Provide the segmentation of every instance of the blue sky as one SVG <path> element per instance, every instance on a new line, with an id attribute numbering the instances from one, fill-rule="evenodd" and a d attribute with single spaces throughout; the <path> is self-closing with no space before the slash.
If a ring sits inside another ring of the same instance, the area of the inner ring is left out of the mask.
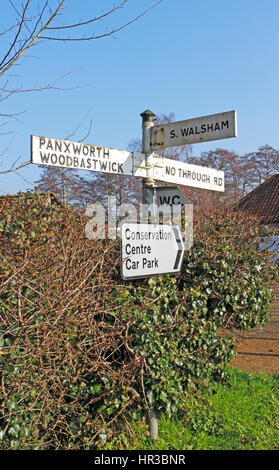
<path id="1" fill-rule="evenodd" d="M 165 0 L 159 5 L 142 18 L 111 38 L 107 38 L 75 44 L 50 42 L 40 43 L 22 59 L 15 72 L 18 86 L 29 87 L 44 85 L 70 72 L 60 83 L 61 87 L 73 89 L 14 95 L 1 105 L 1 113 L 26 111 L 16 120 L 10 120 L 6 128 L 14 134 L 0 135 L 1 170 L 8 169 L 18 158 L 18 164 L 30 160 L 30 135 L 34 134 L 64 139 L 81 123 L 80 127 L 71 140 L 79 140 L 86 135 L 92 120 L 91 134 L 84 140 L 90 144 L 122 149 L 126 149 L 131 141 L 141 137 L 141 112 L 148 108 L 157 114 L 175 113 L 176 121 L 236 109 L 238 118 L 238 136 L 232 139 L 193 145 L 193 155 L 219 147 L 243 154 L 257 150 L 259 146 L 267 144 L 279 149 L 279 32 L 278 28 L 279 0 Z M 0 194 L 11 193 L 32 189 L 40 174 L 40 169 L 34 165 L 30 165 L 16 174 L 0 174 Z M 153 0 L 130 0 L 120 13 L 110 17 L 96 31 L 102 31 L 129 20 L 153 4 Z M 71 0 L 71 6 L 65 13 L 71 18 L 83 18 L 88 14 L 97 15 L 101 8 L 112 5 L 112 1 Z M 0 31 L 12 21 L 13 16 L 7 0 L 0 22 Z"/>

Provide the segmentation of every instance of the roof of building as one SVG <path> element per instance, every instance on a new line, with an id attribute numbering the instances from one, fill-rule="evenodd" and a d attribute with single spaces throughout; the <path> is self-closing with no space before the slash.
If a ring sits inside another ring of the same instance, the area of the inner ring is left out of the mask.
<path id="1" fill-rule="evenodd" d="M 234 207 L 235 210 L 239 210 L 247 212 L 251 215 L 258 217 L 262 223 L 273 224 L 279 223 L 279 174 L 275 174 L 269 178 L 241 199 Z"/>

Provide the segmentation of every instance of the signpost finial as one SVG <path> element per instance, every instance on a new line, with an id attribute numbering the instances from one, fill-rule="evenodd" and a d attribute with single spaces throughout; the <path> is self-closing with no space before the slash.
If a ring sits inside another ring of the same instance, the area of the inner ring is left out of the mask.
<path id="1" fill-rule="evenodd" d="M 143 122 L 154 122 L 154 121 L 156 117 L 156 115 L 151 111 L 147 109 L 148 110 L 146 110 L 142 113 L 140 115 L 142 118 Z"/>

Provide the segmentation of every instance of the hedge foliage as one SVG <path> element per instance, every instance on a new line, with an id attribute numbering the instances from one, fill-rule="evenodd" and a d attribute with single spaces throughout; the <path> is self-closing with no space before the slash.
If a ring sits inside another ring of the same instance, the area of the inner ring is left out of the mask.
<path id="1" fill-rule="evenodd" d="M 86 219 L 53 203 L 36 193 L 0 202 L 0 248 L 1 252 L 0 281 L 0 356 L 1 363 L 0 444 L 1 449 L 91 449 L 97 447 L 100 433 L 105 430 L 109 435 L 120 427 L 129 429 L 129 420 L 138 418 L 152 408 L 159 412 L 176 413 L 179 403 L 185 392 L 197 387 L 206 379 L 223 379 L 223 366 L 235 354 L 232 338 L 221 333 L 232 328 L 247 329 L 267 321 L 267 311 L 272 294 L 269 283 L 276 273 L 266 252 L 257 250 L 263 234 L 254 218 L 232 213 L 222 213 L 211 216 L 201 216 L 195 224 L 193 249 L 186 253 L 181 274 L 177 276 L 163 276 L 129 282 L 121 280 L 119 240 L 88 240 L 84 234 Z"/>

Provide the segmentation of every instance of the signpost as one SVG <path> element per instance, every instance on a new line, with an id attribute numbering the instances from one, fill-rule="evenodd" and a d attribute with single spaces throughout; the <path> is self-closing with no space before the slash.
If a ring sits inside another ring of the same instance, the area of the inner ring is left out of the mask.
<path id="1" fill-rule="evenodd" d="M 217 170 L 166 158 L 153 154 L 154 150 L 158 150 L 170 147 L 233 137 L 237 135 L 236 124 L 236 112 L 232 111 L 156 126 L 154 126 L 155 114 L 147 110 L 142 113 L 142 152 L 132 152 L 77 142 L 33 135 L 31 137 L 31 161 L 36 164 L 123 175 L 129 175 L 143 178 L 143 203 L 154 207 L 166 205 L 176 206 L 186 201 L 177 187 L 156 188 L 155 180 L 176 184 L 216 191 L 224 191 L 224 172 Z M 124 231 L 122 242 L 123 249 L 122 274 L 124 278 L 135 278 L 161 274 L 179 272 L 183 250 L 180 246 L 182 238 L 178 227 L 167 225 L 149 225 L 138 228 L 139 232 L 150 234 L 150 239 L 144 239 L 144 244 L 136 239 L 125 238 L 128 234 L 134 233 L 131 226 L 122 225 Z M 167 236 L 166 240 L 155 235 L 162 232 Z M 174 262 L 173 256 L 179 256 L 179 261 Z"/>
<path id="2" fill-rule="evenodd" d="M 236 121 L 236 110 L 227 112 L 180 121 L 165 124 L 151 127 L 151 151 L 164 149 L 170 147 L 185 145 L 229 138 L 237 136 Z"/>
<path id="3" fill-rule="evenodd" d="M 236 112 L 232 111 L 181 121 L 154 126 L 155 114 L 148 110 L 141 113 L 142 121 L 142 152 L 132 152 L 58 139 L 31 135 L 31 161 L 36 164 L 124 175 L 134 176 L 143 178 L 143 204 L 151 204 L 152 208 L 168 205 L 172 207 L 176 207 L 185 201 L 178 188 L 156 188 L 155 180 L 176 184 L 217 191 L 224 191 L 224 172 L 161 157 L 152 153 L 156 150 L 161 150 L 166 148 L 234 137 L 237 135 L 236 124 Z M 121 263 L 121 275 L 126 280 L 150 277 L 156 275 L 180 273 L 185 247 L 179 225 L 129 222 L 122 222 L 120 229 L 122 258 Z M 148 414 L 148 420 L 151 438 L 158 439 L 158 422 L 156 410 L 151 407 Z"/>
<path id="4" fill-rule="evenodd" d="M 151 277 L 155 275 L 164 274 L 176 273 L 180 272 L 184 251 L 185 250 L 181 232 L 178 226 L 166 224 L 139 224 L 132 222 L 122 222 L 120 229 L 122 261 L 121 272 L 123 279 L 134 279 Z"/>
<path id="5" fill-rule="evenodd" d="M 141 114 L 142 118 L 142 150 L 146 157 L 146 166 L 150 166 L 147 176 L 144 180 L 143 191 L 143 202 L 147 203 L 147 190 L 154 188 L 156 179 L 172 183 L 214 190 L 224 191 L 224 174 L 215 170 L 207 169 L 184 163 L 155 156 L 153 150 L 160 150 L 169 147 L 232 137 L 236 136 L 236 113 L 233 111 L 229 113 L 225 113 L 174 123 L 167 124 L 158 126 L 154 126 L 155 115 L 151 111 L 147 110 Z M 147 417 L 150 433 L 150 437 L 155 440 L 158 439 L 158 418 L 156 410 L 152 406 Z M 168 259 L 168 250 L 164 254 Z"/>

